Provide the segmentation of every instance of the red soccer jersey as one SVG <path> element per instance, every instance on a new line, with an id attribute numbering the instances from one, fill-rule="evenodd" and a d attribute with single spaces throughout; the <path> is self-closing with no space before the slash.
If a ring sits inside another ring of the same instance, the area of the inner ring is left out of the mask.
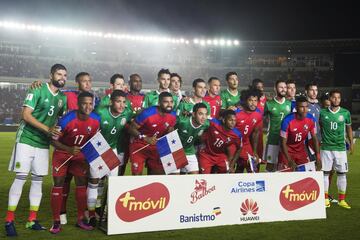
<path id="1" fill-rule="evenodd" d="M 139 125 L 140 125 L 139 131 L 140 133 L 150 137 L 156 135 L 158 139 L 159 138 L 167 133 L 169 128 L 175 126 L 176 122 L 176 114 L 174 110 L 170 113 L 165 113 L 165 115 L 160 115 L 159 111 L 157 106 L 153 106 L 148 108 L 147 108 L 143 111 L 135 118 L 135 122 Z M 143 138 L 142 140 L 138 139 L 135 141 L 139 141 L 144 142 Z"/>
<path id="2" fill-rule="evenodd" d="M 256 127 L 258 127 L 262 120 L 262 114 L 259 109 L 254 110 L 256 111 L 251 112 L 247 112 L 241 109 L 237 108 L 235 112 L 236 112 L 236 128 L 241 132 L 243 139 L 243 145 L 251 144 L 250 143 L 250 136 L 253 131 Z"/>
<path id="3" fill-rule="evenodd" d="M 287 139 L 287 144 L 289 153 L 299 153 L 305 151 L 305 142 L 310 131 L 311 132 L 316 135 L 316 131 L 315 119 L 312 115 L 308 113 L 305 118 L 300 120 L 296 118 L 296 113 L 292 113 L 287 115 L 282 122 L 280 136 Z"/>
<path id="4" fill-rule="evenodd" d="M 127 99 L 130 101 L 132 109 L 136 112 L 142 109 L 142 107 L 144 99 L 144 94 L 134 95 L 129 92 L 127 95 Z"/>
<path id="5" fill-rule="evenodd" d="M 80 120 L 77 116 L 77 111 L 71 111 L 64 116 L 60 119 L 58 124 L 61 128 L 62 135 L 59 139 L 60 142 L 68 146 L 81 146 L 89 140 L 99 130 L 100 124 L 100 118 L 96 113 L 91 113 L 87 120 Z"/>
<path id="6" fill-rule="evenodd" d="M 267 100 L 266 96 L 264 95 L 262 96 L 261 96 L 258 102 L 257 107 L 263 115 L 264 112 L 265 104 Z"/>
<path id="7" fill-rule="evenodd" d="M 62 92 L 66 95 L 67 99 L 67 111 L 77 110 L 78 108 L 78 103 L 77 99 L 79 92 L 80 91 L 72 90 L 65 90 Z"/>
<path id="8" fill-rule="evenodd" d="M 211 118 L 218 118 L 222 103 L 221 98 L 219 95 L 212 97 L 211 96 L 207 94 L 203 99 L 205 101 L 210 105 L 211 112 L 210 114 Z"/>
<path id="9" fill-rule="evenodd" d="M 239 147 L 240 147 L 242 139 L 242 136 L 240 132 L 235 128 L 231 130 L 226 130 L 222 125 L 220 121 L 216 119 L 212 119 L 210 122 L 210 127 L 208 128 L 206 137 L 205 142 L 206 148 L 204 149 L 208 154 L 212 155 L 221 154 L 225 154 L 226 152 L 226 148 L 231 145 L 235 145 L 237 149 Z"/>

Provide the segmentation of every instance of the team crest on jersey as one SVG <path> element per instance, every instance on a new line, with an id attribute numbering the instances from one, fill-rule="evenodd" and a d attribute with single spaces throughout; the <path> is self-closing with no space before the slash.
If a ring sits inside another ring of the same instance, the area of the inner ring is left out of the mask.
<path id="1" fill-rule="evenodd" d="M 305 124 L 304 127 L 305 130 L 309 130 L 307 129 L 309 128 L 307 124 Z"/>
<path id="2" fill-rule="evenodd" d="M 221 102 L 219 100 L 216 100 L 216 105 L 219 105 L 217 106 L 221 105 Z"/>
<path id="3" fill-rule="evenodd" d="M 61 108 L 63 104 L 63 102 L 60 98 L 58 102 L 58 107 Z"/>
<path id="4" fill-rule="evenodd" d="M 122 118 L 120 123 L 123 127 L 126 123 L 126 118 Z"/>
<path id="5" fill-rule="evenodd" d="M 338 119 L 340 121 L 344 121 L 344 119 L 343 115 L 340 115 Z"/>
<path id="6" fill-rule="evenodd" d="M 164 124 L 167 129 L 170 125 L 168 122 L 165 122 Z"/>
<path id="7" fill-rule="evenodd" d="M 214 133 L 218 135 L 219 133 L 219 132 L 215 130 Z"/>
<path id="8" fill-rule="evenodd" d="M 255 118 L 253 119 L 252 120 L 253 125 L 255 125 L 257 121 Z"/>
<path id="9" fill-rule="evenodd" d="M 227 137 L 227 143 L 231 142 L 231 138 L 229 137 Z"/>
<path id="10" fill-rule="evenodd" d="M 244 123 L 245 120 L 242 120 L 239 122 Z"/>
<path id="11" fill-rule="evenodd" d="M 157 124 L 153 124 L 152 127 L 155 127 L 153 128 L 157 127 Z"/>
<path id="12" fill-rule="evenodd" d="M 91 133 L 92 128 L 90 127 L 92 126 L 88 126 L 87 128 L 87 132 L 88 134 Z"/>
<path id="13" fill-rule="evenodd" d="M 200 130 L 198 134 L 198 136 L 201 136 L 203 134 L 204 130 Z"/>
<path id="14" fill-rule="evenodd" d="M 264 102 L 260 102 L 260 105 L 263 106 L 266 104 Z"/>

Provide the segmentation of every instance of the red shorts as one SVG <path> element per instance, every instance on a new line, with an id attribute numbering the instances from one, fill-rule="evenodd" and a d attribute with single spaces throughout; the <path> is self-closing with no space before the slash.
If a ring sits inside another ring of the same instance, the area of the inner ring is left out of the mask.
<path id="1" fill-rule="evenodd" d="M 71 155 L 71 154 L 64 152 L 55 150 L 53 154 L 52 163 L 52 175 L 55 177 L 63 177 L 67 176 L 70 172 L 71 175 L 80 177 L 84 177 L 88 176 L 89 168 L 89 166 L 84 157 L 81 153 L 76 155 L 73 157 L 59 169 L 57 171 L 57 168 L 61 166 Z"/>
<path id="2" fill-rule="evenodd" d="M 289 152 L 290 157 L 294 160 L 297 165 L 299 165 L 307 163 L 310 161 L 309 158 L 308 154 L 304 151 L 300 152 L 296 152 L 296 153 Z M 287 159 L 283 153 L 282 151 L 279 152 L 278 161 L 278 170 L 281 170 L 289 167 L 289 164 Z"/>
<path id="3" fill-rule="evenodd" d="M 145 162 L 150 169 L 163 170 L 163 166 L 162 165 L 155 145 L 150 145 L 138 152 L 134 154 L 131 154 L 135 151 L 145 146 L 146 144 L 142 142 L 137 141 L 132 143 L 131 143 L 129 147 L 132 174 L 140 174 L 144 171 L 143 170 Z"/>
<path id="4" fill-rule="evenodd" d="M 199 154 L 199 163 L 200 169 L 202 174 L 210 174 L 212 169 L 212 167 L 216 166 L 217 168 L 217 173 L 227 173 L 229 169 L 229 167 L 227 161 L 227 156 L 224 154 L 218 154 L 216 155 L 207 153 L 206 151 L 202 150 Z"/>

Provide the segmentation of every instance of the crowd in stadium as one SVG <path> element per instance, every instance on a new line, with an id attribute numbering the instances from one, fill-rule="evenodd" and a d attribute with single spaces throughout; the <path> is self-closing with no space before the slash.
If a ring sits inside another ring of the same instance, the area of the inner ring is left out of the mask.
<path id="1" fill-rule="evenodd" d="M 50 232 L 56 234 L 62 231 L 61 225 L 67 223 L 66 204 L 69 193 L 71 180 L 75 177 L 77 210 L 77 226 L 83 230 L 92 231 L 99 221 L 96 214 L 101 205 L 105 178 L 101 175 L 104 167 L 99 165 L 97 169 L 89 166 L 86 148 L 80 149 L 83 144 L 96 135 L 99 130 L 117 157 L 117 167 L 106 171 L 107 176 L 123 176 L 128 162 L 132 175 L 141 175 L 145 173 L 152 175 L 175 174 L 218 174 L 251 172 L 256 173 L 260 171 L 260 167 L 264 165 L 267 172 L 283 171 L 320 170 L 324 171 L 325 195 L 325 205 L 330 208 L 332 199 L 328 192 L 333 170 L 337 173 L 338 205 L 347 209 L 351 208 L 345 200 L 346 193 L 347 151 L 353 152 L 353 144 L 350 112 L 341 106 L 341 92 L 335 89 L 320 97 L 317 83 L 313 81 L 306 84 L 304 90 L 306 94 L 297 96 L 297 86 L 294 80 L 277 80 L 274 84 L 275 96 L 268 99 L 264 94 L 264 82 L 260 79 L 254 79 L 249 87 L 240 92 L 239 87 L 241 79 L 236 72 L 228 72 L 225 76 L 226 86 L 221 90 L 222 81 L 217 77 L 207 79 L 197 78 L 192 83 L 192 94 L 185 96 L 181 90 L 182 77 L 178 74 L 162 68 L 156 76 L 158 88 L 145 94 L 142 93 L 142 76 L 136 73 L 130 74 L 128 85 L 122 74 L 114 74 L 110 79 L 111 88 L 102 99 L 92 91 L 92 76 L 86 72 L 81 72 L 74 76 L 79 89 L 75 90 L 60 91 L 65 85 L 67 78 L 67 69 L 62 63 L 51 66 L 49 83 L 38 81 L 33 83 L 27 92 L 23 103 L 22 120 L 17 133 L 17 138 L 8 170 L 16 172 L 16 176 L 10 188 L 5 228 L 8 236 L 17 236 L 15 225 L 15 213 L 27 175 L 31 172 L 31 185 L 29 194 L 30 210 L 26 227 L 35 230 L 44 230 L 37 217 L 42 195 L 42 185 L 43 177 L 48 174 L 49 154 L 50 143 L 55 148 L 52 159 L 52 167 L 53 185 L 50 197 L 53 221 Z M 172 163 L 162 159 L 164 152 L 158 149 L 157 144 L 164 135 L 174 132 L 176 128 L 184 150 L 177 157 L 183 161 L 180 167 L 173 168 Z M 269 125 L 266 143 L 264 145 L 262 131 L 265 121 Z M 2 91 L 5 97 L 10 97 L 10 91 Z M 89 214 L 85 218 L 86 208 Z"/>

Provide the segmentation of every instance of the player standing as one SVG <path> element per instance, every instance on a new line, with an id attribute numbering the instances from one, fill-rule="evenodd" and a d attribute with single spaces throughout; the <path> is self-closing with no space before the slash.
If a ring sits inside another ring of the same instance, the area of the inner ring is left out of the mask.
<path id="1" fill-rule="evenodd" d="M 179 105 L 180 102 L 183 97 L 181 89 L 182 84 L 182 80 L 181 76 L 177 73 L 171 73 L 170 78 L 170 84 L 169 88 L 170 88 L 172 94 L 178 97 L 178 103 L 177 101 L 176 105 Z"/>
<path id="2" fill-rule="evenodd" d="M 80 151 L 80 147 L 95 135 L 100 126 L 100 118 L 97 114 L 93 113 L 93 95 L 88 92 L 83 92 L 78 95 L 78 109 L 70 112 L 60 119 L 58 124 L 61 128 L 62 136 L 57 140 L 53 140 L 53 144 L 55 148 L 53 155 L 53 160 L 52 164 L 54 185 L 53 185 L 51 193 L 51 205 L 53 216 L 53 224 L 50 230 L 51 233 L 56 234 L 61 231 L 60 218 L 61 209 L 63 198 L 62 196 L 64 183 L 68 172 L 75 178 L 76 189 L 77 215 L 77 226 L 85 230 L 93 230 L 92 226 L 88 225 L 84 218 L 84 215 L 87 204 L 87 192 L 88 164 L 85 160 L 84 156 Z"/>
<path id="3" fill-rule="evenodd" d="M 218 78 L 214 77 L 210 77 L 208 81 L 208 89 L 207 93 L 203 99 L 205 101 L 210 105 L 210 117 L 213 118 L 219 118 L 220 111 L 222 104 L 221 98 L 219 94 L 220 93 L 221 85 L 220 81 Z"/>
<path id="4" fill-rule="evenodd" d="M 222 109 L 229 109 L 234 110 L 236 109 L 236 105 L 239 103 L 240 99 L 240 93 L 238 89 L 239 81 L 238 76 L 236 72 L 228 72 L 226 75 L 226 80 L 228 85 L 227 89 L 221 91 L 220 95 L 222 102 Z"/>
<path id="5" fill-rule="evenodd" d="M 296 108 L 296 98 L 295 100 L 296 92 L 296 82 L 294 80 L 290 79 L 286 81 L 287 90 L 286 97 L 290 102 L 291 100 L 291 108 L 293 112 Z"/>
<path id="6" fill-rule="evenodd" d="M 306 97 L 302 96 L 296 97 L 296 112 L 290 114 L 286 116 L 282 122 L 280 136 L 281 134 L 281 150 L 279 154 L 279 160 L 280 170 L 285 169 L 289 167 L 295 170 L 298 165 L 307 164 L 310 160 L 307 151 L 305 141 L 308 137 L 309 133 L 313 140 L 316 159 L 317 169 L 321 169 L 321 163 L 319 157 L 319 147 L 318 140 L 316 135 L 317 131 L 316 124 L 316 120 L 308 111 L 308 103 Z"/>
<path id="7" fill-rule="evenodd" d="M 50 136 L 59 136 L 59 133 L 54 126 L 56 124 L 58 117 L 66 111 L 66 96 L 58 90 L 63 87 L 67 79 L 67 71 L 64 65 L 56 64 L 51 67 L 50 74 L 50 81 L 39 88 L 29 90 L 23 104 L 22 119 L 16 135 L 16 140 L 9 166 L 9 171 L 16 171 L 16 176 L 9 191 L 8 208 L 5 227 L 7 236 L 16 236 L 17 234 L 14 223 L 15 217 L 15 211 L 17 207 L 27 175 L 31 172 L 31 184 L 29 196 L 30 204 L 30 211 L 26 228 L 37 230 L 44 230 L 45 228 L 40 225 L 37 219 L 37 215 L 42 197 L 42 186 L 43 176 L 48 175 Z"/>
<path id="8" fill-rule="evenodd" d="M 198 160 L 196 154 L 196 149 L 194 143 L 199 142 L 203 133 L 209 126 L 209 121 L 207 120 L 208 114 L 208 110 L 207 106 L 203 103 L 198 103 L 194 105 L 191 117 L 181 116 L 177 117 L 177 122 L 175 128 L 178 129 L 178 133 L 181 141 L 188 161 L 188 165 L 184 167 L 181 171 L 191 174 L 199 174 L 199 167 Z"/>
<path id="9" fill-rule="evenodd" d="M 156 144 L 157 139 L 172 131 L 176 123 L 176 113 L 172 111 L 174 103 L 172 94 L 168 92 L 162 92 L 159 96 L 159 106 L 153 106 L 143 110 L 134 120 L 131 124 L 129 131 L 130 133 L 135 139 L 130 145 L 130 152 L 131 170 L 133 175 L 142 175 L 144 164 L 146 163 L 151 174 L 164 174 L 164 170 L 160 161 L 159 155 L 157 151 Z M 143 147 L 143 150 L 137 151 Z M 133 154 L 136 150 L 137 152 Z"/>
<path id="10" fill-rule="evenodd" d="M 238 157 L 241 150 L 241 146 L 242 136 L 240 132 L 235 128 L 236 122 L 236 116 L 234 110 L 225 110 L 221 121 L 213 118 L 210 122 L 210 126 L 207 131 L 206 135 L 205 144 L 206 147 L 200 151 L 199 156 L 199 162 L 201 173 L 206 174 L 212 173 L 212 168 L 216 167 L 217 173 L 226 173 L 230 171 L 234 172 L 233 165 L 234 167 L 234 163 Z"/>
<path id="11" fill-rule="evenodd" d="M 264 113 L 264 117 L 268 117 L 269 121 L 268 133 L 266 147 L 263 158 L 267 160 L 266 171 L 272 172 L 276 170 L 275 168 L 278 164 L 278 156 L 280 148 L 280 131 L 281 123 L 285 116 L 291 112 L 291 102 L 285 98 L 287 90 L 286 82 L 282 80 L 278 80 L 275 84 L 275 88 L 276 96 L 272 100 L 268 100 L 265 105 Z"/>
<path id="12" fill-rule="evenodd" d="M 341 100 L 341 93 L 337 90 L 332 90 L 329 94 L 329 98 L 331 103 L 330 107 L 321 110 L 320 115 L 321 136 L 322 136 L 320 153 L 322 162 L 322 169 L 324 172 L 325 196 L 325 203 L 326 207 L 330 207 L 330 202 L 328 197 L 329 185 L 329 175 L 334 166 L 337 174 L 338 200 L 339 200 L 338 205 L 349 210 L 351 208 L 345 200 L 346 189 L 347 185 L 346 173 L 348 172 L 348 166 L 346 148 L 346 135 L 349 141 L 349 146 L 350 154 L 353 154 L 353 137 L 350 112 L 346 109 L 340 106 Z"/>

